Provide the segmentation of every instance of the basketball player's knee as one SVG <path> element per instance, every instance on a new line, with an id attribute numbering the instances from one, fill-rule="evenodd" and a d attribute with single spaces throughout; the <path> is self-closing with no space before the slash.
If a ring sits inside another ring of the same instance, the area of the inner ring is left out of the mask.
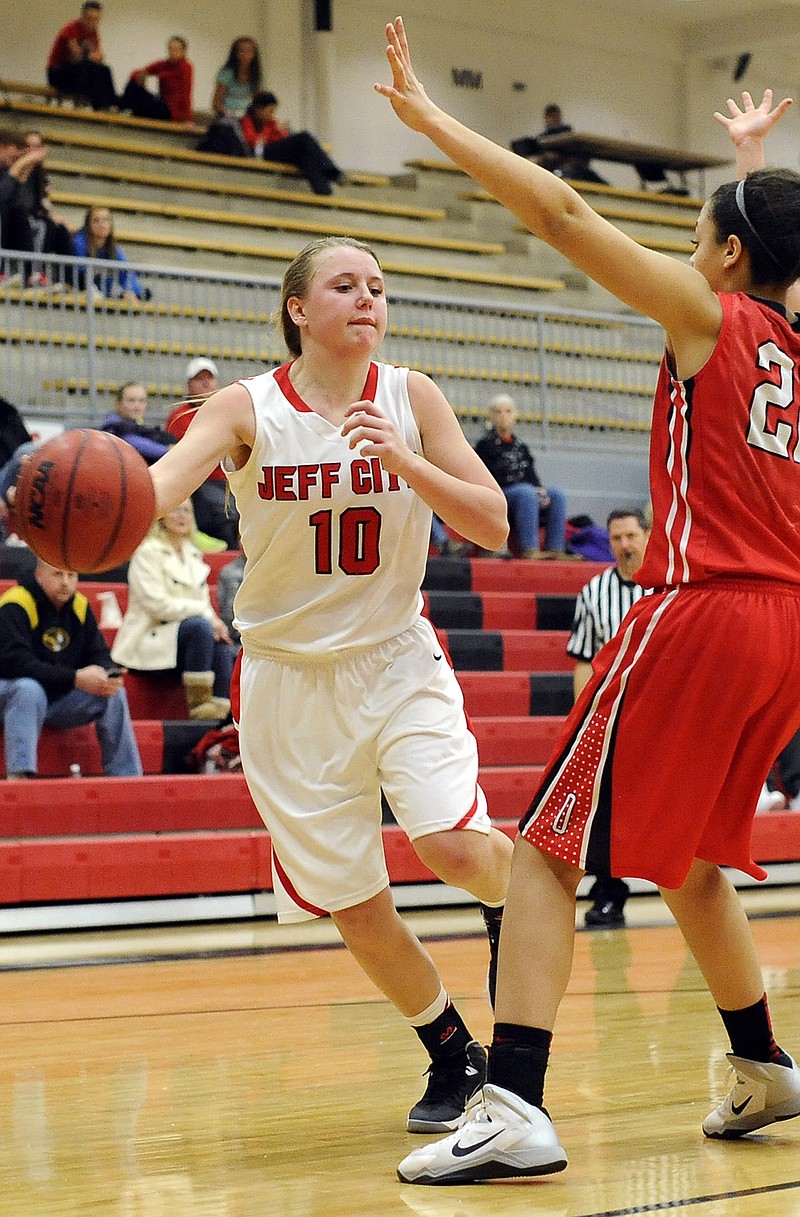
<path id="1" fill-rule="evenodd" d="M 482 877 L 489 863 L 489 849 L 487 837 L 480 833 L 454 830 L 429 834 L 414 841 L 414 848 L 421 860 L 441 879 L 462 886 L 469 886 L 470 881 Z"/>

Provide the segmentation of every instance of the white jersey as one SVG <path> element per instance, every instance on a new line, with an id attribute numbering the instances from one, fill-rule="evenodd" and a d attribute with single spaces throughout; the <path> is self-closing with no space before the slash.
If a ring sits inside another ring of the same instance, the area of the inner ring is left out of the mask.
<path id="1" fill-rule="evenodd" d="M 246 652 L 268 654 L 277 651 L 312 656 L 375 645 L 401 633 L 415 621 L 422 607 L 421 587 L 428 551 L 432 510 L 400 478 L 384 471 L 378 458 L 361 456 L 334 425 L 305 404 L 292 386 L 287 365 L 241 382 L 252 398 L 255 415 L 255 440 L 249 460 L 240 471 L 226 470 L 241 519 L 242 547 L 247 557 L 244 578 L 235 600 L 235 621 Z M 408 397 L 408 369 L 372 362 L 361 398 L 373 401 L 392 422 L 413 452 L 422 453 L 421 440 Z"/>

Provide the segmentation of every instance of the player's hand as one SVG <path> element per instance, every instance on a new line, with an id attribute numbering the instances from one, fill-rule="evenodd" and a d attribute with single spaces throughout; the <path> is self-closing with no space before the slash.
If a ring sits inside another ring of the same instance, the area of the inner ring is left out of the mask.
<path id="1" fill-rule="evenodd" d="M 792 104 L 792 98 L 783 99 L 773 108 L 773 91 L 765 88 L 761 103 L 756 107 L 749 92 L 743 91 L 741 108 L 733 99 L 726 100 L 730 115 L 714 112 L 714 118 L 726 128 L 733 143 L 737 147 L 747 139 L 763 139 L 780 120 Z"/>
<path id="2" fill-rule="evenodd" d="M 412 67 L 409 49 L 402 18 L 398 18 L 386 26 L 387 44 L 386 55 L 392 71 L 392 86 L 376 83 L 373 88 L 380 94 L 388 98 L 397 116 L 412 130 L 424 131 L 427 122 L 437 109 L 427 96 Z"/>
<path id="3" fill-rule="evenodd" d="M 410 450 L 391 421 L 371 401 L 359 401 L 348 408 L 342 430 L 342 435 L 349 438 L 349 446 L 351 450 L 358 448 L 361 455 L 369 457 L 378 456 L 384 469 L 389 473 L 402 474 L 407 467 Z"/>
<path id="4" fill-rule="evenodd" d="M 75 676 L 75 688 L 92 695 L 109 698 L 121 689 L 123 684 L 122 677 L 111 677 L 106 670 L 98 665 L 90 665 L 76 671 Z"/>

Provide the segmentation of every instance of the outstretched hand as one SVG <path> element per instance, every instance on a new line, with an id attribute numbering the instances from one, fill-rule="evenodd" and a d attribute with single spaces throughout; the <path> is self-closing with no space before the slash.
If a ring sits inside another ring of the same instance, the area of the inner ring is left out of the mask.
<path id="1" fill-rule="evenodd" d="M 737 147 L 746 140 L 765 137 L 783 116 L 792 104 L 792 99 L 786 98 L 772 108 L 773 94 L 772 89 L 765 89 L 761 103 L 756 107 L 749 92 L 742 92 L 742 108 L 732 99 L 726 100 L 730 115 L 715 112 L 713 117 L 726 128 L 733 143 Z"/>
<path id="2" fill-rule="evenodd" d="M 390 65 L 393 79 L 391 86 L 378 83 L 374 85 L 375 91 L 388 98 L 397 116 L 412 130 L 424 131 L 426 118 L 434 113 L 436 108 L 427 96 L 412 67 L 407 39 L 402 18 L 386 25 L 387 42 L 386 55 Z"/>

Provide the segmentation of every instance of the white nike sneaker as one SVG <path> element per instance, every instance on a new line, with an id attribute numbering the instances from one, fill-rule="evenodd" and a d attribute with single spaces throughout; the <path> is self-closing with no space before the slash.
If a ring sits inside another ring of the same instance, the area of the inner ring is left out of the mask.
<path id="1" fill-rule="evenodd" d="M 793 1059 L 791 1068 L 779 1064 L 758 1062 L 727 1054 L 736 1077 L 733 1088 L 722 1103 L 706 1117 L 701 1128 L 707 1137 L 736 1138 L 773 1123 L 800 1115 L 800 1070 Z"/>
<path id="2" fill-rule="evenodd" d="M 530 1105 L 514 1093 L 488 1083 L 474 1097 L 468 1106 L 465 1120 L 460 1129 L 443 1139 L 413 1151 L 399 1164 L 398 1175 L 401 1181 L 416 1184 L 442 1185 L 468 1183 L 488 1179 L 534 1176 L 558 1172 L 567 1166 L 567 1158 L 549 1118 L 540 1108 Z"/>

